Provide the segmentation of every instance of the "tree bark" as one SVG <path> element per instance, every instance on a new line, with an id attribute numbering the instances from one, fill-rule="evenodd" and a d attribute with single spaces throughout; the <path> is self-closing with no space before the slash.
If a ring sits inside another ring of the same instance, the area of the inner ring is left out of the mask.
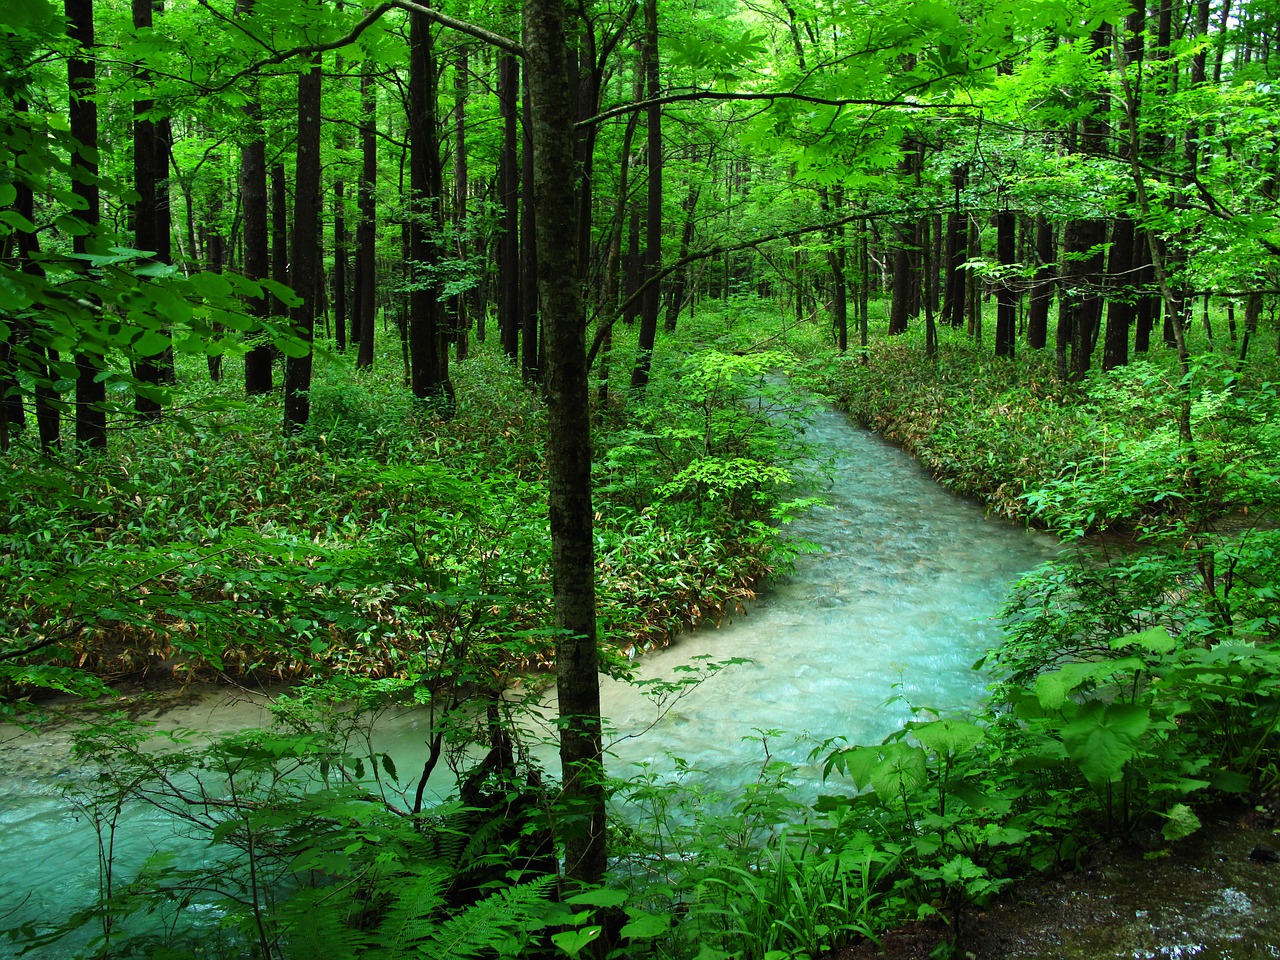
<path id="1" fill-rule="evenodd" d="M 548 410 L 547 457 L 555 618 L 561 633 L 556 643 L 563 790 L 559 828 L 564 844 L 566 874 L 574 884 L 600 883 L 606 867 L 605 821 L 593 551 L 590 430 L 584 320 L 580 300 L 576 254 L 573 135 L 562 0 L 526 0 L 524 9 L 530 94 L 536 106 L 532 127 L 540 303 L 547 343 L 546 391 Z"/>
<path id="2" fill-rule="evenodd" d="M 410 14 L 409 133 L 411 152 L 410 182 L 412 215 L 409 226 L 410 263 L 413 285 L 409 299 L 409 341 L 412 391 L 417 398 L 436 402 L 442 415 L 452 416 L 454 397 L 448 370 L 448 341 L 439 281 L 425 272 L 439 261 L 438 237 L 442 224 L 443 176 L 437 132 L 437 76 L 430 20 L 417 13 Z"/>
<path id="3" fill-rule="evenodd" d="M 315 55 L 310 70 L 298 77 L 298 132 L 295 185 L 294 224 L 291 253 L 290 285 L 302 302 L 292 313 L 294 333 L 309 346 L 304 356 L 286 357 L 284 411 L 284 427 L 290 431 L 300 431 L 309 420 L 312 365 L 311 342 L 314 336 L 321 236 L 321 176 L 320 149 L 322 72 L 319 55 Z"/>
<path id="4" fill-rule="evenodd" d="M 134 244 L 136 249 L 149 252 L 154 257 L 159 251 L 158 235 L 161 228 L 158 217 L 158 183 L 167 173 L 160 148 L 157 127 L 150 115 L 155 103 L 149 97 L 135 100 L 133 132 L 134 146 L 134 189 L 139 199 L 133 204 Z M 160 415 L 161 407 L 155 392 L 162 381 L 162 369 L 151 355 L 137 359 L 135 371 L 139 386 L 135 393 L 134 408 L 140 418 L 154 419 Z M 135 31 L 150 29 L 153 25 L 154 0 L 132 0 L 132 23 Z M 136 72 L 136 81 L 142 88 L 149 88 L 151 81 L 150 73 L 142 66 Z M 167 220 L 162 229 L 168 230 Z"/>
<path id="5" fill-rule="evenodd" d="M 72 191 L 79 199 L 78 219 L 84 223 L 86 232 L 73 237 L 73 252 L 82 256 L 97 247 L 96 238 L 100 220 L 97 153 L 98 135 L 95 64 L 91 52 L 95 44 L 92 0 L 65 0 L 64 8 L 70 38 L 77 48 L 68 59 L 69 109 L 70 132 L 75 142 L 70 163 L 74 172 Z M 75 430 L 77 443 L 91 449 L 105 449 L 107 445 L 105 400 L 106 396 L 105 384 L 99 377 L 102 371 L 103 357 L 82 349 L 76 354 L 75 409 Z"/>
<path id="6" fill-rule="evenodd" d="M 663 173 L 661 107 L 655 103 L 647 109 L 647 163 L 648 177 L 645 248 L 642 282 L 650 282 L 641 302 L 638 351 L 631 379 L 631 390 L 642 395 L 647 387 L 655 342 L 660 301 L 660 283 L 651 282 L 661 268 L 662 258 L 661 252 L 663 199 Z M 648 100 L 655 101 L 661 94 L 658 54 L 657 0 L 644 0 L 645 29 L 642 61 Z"/>
<path id="7" fill-rule="evenodd" d="M 500 341 L 505 355 L 513 361 L 519 356 L 520 311 L 519 194 L 519 168 L 517 102 L 520 79 L 519 60 L 509 55 L 503 55 L 499 62 L 498 96 L 500 117 L 503 124 L 503 145 L 499 156 L 498 191 L 501 212 L 498 254 L 498 317 Z"/>
<path id="8" fill-rule="evenodd" d="M 244 269 L 245 276 L 255 281 L 269 278 L 269 229 L 267 213 L 267 181 L 265 139 L 256 85 L 243 109 L 249 139 L 241 147 L 239 182 L 243 213 Z M 273 352 L 270 344 L 259 342 L 245 354 L 245 388 L 248 395 L 268 394 L 273 388 Z M 251 315 L 264 319 L 271 315 L 270 297 L 264 296 L 250 299 L 247 308 Z M 246 17 L 252 14 L 254 0 L 237 0 L 236 15 Z"/>
<path id="9" fill-rule="evenodd" d="M 1044 214 L 1038 214 L 1035 223 L 1035 246 L 1038 266 L 1033 280 L 1027 322 L 1027 345 L 1033 349 L 1043 349 L 1047 342 L 1048 317 L 1055 286 L 1054 259 L 1054 239 L 1052 226 Z"/>
<path id="10" fill-rule="evenodd" d="M 377 143 L 376 92 L 371 75 L 365 72 L 361 84 L 362 120 L 361 124 L 362 168 L 358 202 L 359 216 L 357 231 L 355 316 L 352 326 L 352 338 L 359 340 L 356 367 L 372 367 L 374 358 L 376 304 L 376 215 Z"/>
<path id="11" fill-rule="evenodd" d="M 1007 272 L 1002 277 L 996 292 L 997 302 L 997 319 L 995 339 L 995 355 L 999 357 L 1014 358 L 1017 328 L 1017 292 Z M 1006 271 L 1012 270 L 1016 260 L 1016 216 L 1012 210 L 1003 209 L 996 215 L 997 237 L 997 260 Z"/>

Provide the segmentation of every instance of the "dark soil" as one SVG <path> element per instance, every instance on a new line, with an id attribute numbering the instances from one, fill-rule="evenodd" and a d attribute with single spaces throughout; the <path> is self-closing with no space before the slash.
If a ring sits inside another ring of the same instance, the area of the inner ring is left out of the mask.
<path id="1" fill-rule="evenodd" d="M 961 944 L 953 956 L 986 960 L 1133 960 L 1198 957 L 1207 960 L 1257 960 L 1280 957 L 1280 864 L 1273 858 L 1280 845 L 1273 819 L 1245 809 L 1207 815 L 1200 831 L 1180 843 L 1143 852 L 1118 846 L 1095 851 L 1088 866 L 1052 877 L 1026 881 L 983 910 L 972 910 L 964 917 Z M 942 955 L 953 931 L 940 922 L 915 924 L 884 934 L 879 946 L 869 943 L 831 953 L 825 960 L 919 960 Z"/>

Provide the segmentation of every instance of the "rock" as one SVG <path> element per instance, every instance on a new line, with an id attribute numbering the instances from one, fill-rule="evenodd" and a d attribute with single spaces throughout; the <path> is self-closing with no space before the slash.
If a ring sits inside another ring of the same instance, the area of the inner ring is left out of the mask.
<path id="1" fill-rule="evenodd" d="M 1273 863 L 1280 861 L 1280 857 L 1274 849 L 1262 844 L 1257 844 L 1249 853 L 1248 858 L 1252 861 L 1262 863 Z"/>

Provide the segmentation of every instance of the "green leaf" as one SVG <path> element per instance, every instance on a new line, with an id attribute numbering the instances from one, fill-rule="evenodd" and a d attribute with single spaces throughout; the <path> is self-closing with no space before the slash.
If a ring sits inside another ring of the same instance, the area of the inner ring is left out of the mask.
<path id="1" fill-rule="evenodd" d="M 571 957 L 575 957 L 589 944 L 598 938 L 603 928 L 597 925 L 573 931 L 566 931 L 552 936 L 551 940 L 559 949 Z"/>
<path id="2" fill-rule="evenodd" d="M 1083 706 L 1075 719 L 1062 730 L 1062 738 L 1069 755 L 1092 786 L 1099 786 L 1118 779 L 1124 767 L 1135 753 L 1139 739 L 1150 726 L 1150 716 L 1147 707 L 1137 704 L 1119 703 L 1105 704 L 1100 701 L 1090 701 Z"/>
<path id="3" fill-rule="evenodd" d="M 1167 653 L 1173 650 L 1177 645 L 1164 626 L 1159 626 L 1134 634 L 1118 638 L 1111 643 L 1113 650 L 1128 646 L 1135 646 L 1150 652 L 1160 654 Z"/>
<path id="4" fill-rule="evenodd" d="M 915 737 L 925 748 L 943 756 L 954 756 L 968 751 L 984 738 L 984 731 L 976 725 L 962 720 L 943 719 L 918 725 L 908 724 L 908 728 Z"/>
<path id="5" fill-rule="evenodd" d="M 565 902 L 571 905 L 580 906 L 609 907 L 619 906 L 627 900 L 627 893 L 621 889 L 599 888 L 598 889 L 588 890 L 569 898 Z"/>
<path id="6" fill-rule="evenodd" d="M 1201 827 L 1201 823 L 1194 811 L 1185 804 L 1179 803 L 1170 808 L 1168 812 L 1162 815 L 1166 819 L 1161 831 L 1166 840 L 1175 841 L 1190 835 Z"/>
<path id="7" fill-rule="evenodd" d="M 905 793 L 910 793 L 922 787 L 927 781 L 927 759 L 923 749 L 900 743 L 888 746 L 883 760 L 876 766 L 871 775 L 871 785 L 880 800 L 885 802 Z"/>
<path id="8" fill-rule="evenodd" d="M 666 914 L 653 914 L 637 909 L 631 909 L 627 911 L 630 921 L 621 928 L 620 935 L 625 938 L 636 939 L 651 939 L 667 935 L 671 930 L 671 917 Z"/>

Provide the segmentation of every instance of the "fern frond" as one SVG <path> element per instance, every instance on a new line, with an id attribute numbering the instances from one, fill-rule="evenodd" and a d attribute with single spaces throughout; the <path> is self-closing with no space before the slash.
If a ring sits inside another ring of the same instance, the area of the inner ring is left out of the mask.
<path id="1" fill-rule="evenodd" d="M 395 960 L 416 953 L 415 945 L 431 936 L 437 925 L 437 913 L 445 903 L 444 893 L 452 879 L 450 871 L 439 865 L 391 881 L 404 885 L 394 892 L 395 899 L 375 934 L 376 941 L 385 945 L 385 949 L 379 950 L 372 955 L 384 960 Z"/>
<path id="2" fill-rule="evenodd" d="M 336 899 L 332 888 L 309 888 L 301 891 L 277 909 L 276 916 L 285 933 L 286 955 L 304 960 L 356 960 L 368 943 L 368 934 L 347 924 L 347 898 Z"/>
<path id="3" fill-rule="evenodd" d="M 431 937 L 421 945 L 424 954 L 436 960 L 471 960 L 493 952 L 501 956 L 515 956 L 524 944 L 517 934 L 527 933 L 540 917 L 542 905 L 549 899 L 554 876 L 546 875 L 525 883 L 505 888 L 474 904 L 439 925 Z"/>

